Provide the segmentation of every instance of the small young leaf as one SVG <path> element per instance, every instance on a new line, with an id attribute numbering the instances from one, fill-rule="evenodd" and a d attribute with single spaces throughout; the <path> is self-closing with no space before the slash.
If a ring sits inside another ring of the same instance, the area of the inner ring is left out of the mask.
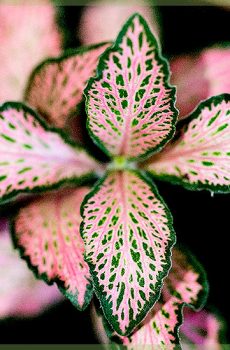
<path id="1" fill-rule="evenodd" d="M 224 322 L 216 315 L 205 310 L 201 310 L 200 312 L 195 312 L 185 307 L 184 314 L 184 319 L 183 324 L 180 329 L 180 333 L 182 340 L 183 348 L 186 348 L 186 344 L 189 350 L 189 344 L 198 344 L 203 346 L 215 350 L 221 350 L 222 335 L 224 328 Z"/>
<path id="2" fill-rule="evenodd" d="M 172 73 L 172 83 L 177 87 L 177 100 L 176 105 L 179 110 L 179 118 L 181 119 L 185 117 L 195 109 L 200 102 L 212 96 L 224 93 L 230 93 L 230 75 L 229 71 L 230 51 L 230 47 L 215 47 L 203 50 L 198 56 L 191 55 L 181 56 L 173 60 L 170 65 Z"/>
<path id="3" fill-rule="evenodd" d="M 82 206 L 82 214 L 84 219 L 81 230 L 85 245 L 85 257 L 90 267 L 96 293 L 100 301 L 106 317 L 118 334 L 129 334 L 146 315 L 158 298 L 163 281 L 170 267 L 170 254 L 171 248 L 175 241 L 175 236 L 172 227 L 172 218 L 167 208 L 158 193 L 155 187 L 145 174 L 132 170 L 121 172 L 109 172 L 86 198 Z"/>
<path id="4" fill-rule="evenodd" d="M 26 90 L 25 97 L 26 102 L 33 108 L 52 125 L 59 127 L 64 127 L 68 118 L 76 111 L 76 106 L 82 101 L 83 95 L 83 91 L 89 78 L 94 75 L 99 57 L 109 45 L 108 43 L 104 43 L 93 46 L 79 49 L 68 53 L 61 57 L 47 60 L 37 67 L 34 71 L 31 76 Z"/>
<path id="5" fill-rule="evenodd" d="M 38 117 L 31 109 L 22 104 L 11 102 L 3 105 L 0 109 L 0 151 L 1 155 L 0 164 L 0 199 L 5 200 L 20 192 L 40 191 L 59 186 L 66 181 L 83 181 L 84 178 L 93 175 L 93 171 L 97 169 L 98 165 L 84 150 L 76 146 L 72 146 L 62 134 L 58 134 L 55 129 L 49 129 Z"/>
<path id="6" fill-rule="evenodd" d="M 180 184 L 190 189 L 208 189 L 214 192 L 230 192 L 230 94 L 224 94 L 212 98 L 200 104 L 196 111 L 191 114 L 190 118 L 186 119 L 187 126 L 182 128 L 180 137 L 170 144 L 158 155 L 150 159 L 143 167 L 148 170 L 156 177 Z"/>
<path id="7" fill-rule="evenodd" d="M 79 230 L 81 218 L 80 215 L 80 205 L 85 196 L 88 192 L 88 188 L 79 188 L 79 189 L 61 194 L 57 194 L 39 199 L 21 209 L 14 219 L 12 232 L 17 246 L 21 248 L 23 256 L 28 260 L 31 267 L 39 277 L 45 279 L 48 283 L 57 282 L 60 289 L 71 301 L 80 310 L 84 309 L 90 301 L 92 296 L 92 289 L 90 283 L 90 278 L 89 269 L 83 258 L 84 246 Z"/>
<path id="8" fill-rule="evenodd" d="M 0 319 L 7 317 L 27 317 L 35 316 L 48 307 L 62 300 L 62 296 L 56 286 L 48 286 L 42 281 L 36 280 L 32 273 L 27 267 L 25 262 L 19 257 L 17 252 L 13 248 L 12 242 L 9 231 L 8 224 L 1 219 L 0 222 Z"/>
<path id="9" fill-rule="evenodd" d="M 121 31 L 114 45 L 103 54 L 99 62 L 97 77 L 90 80 L 85 91 L 86 99 L 86 109 L 88 116 L 88 129 L 94 141 L 110 156 L 123 155 L 131 159 L 136 159 L 160 150 L 173 135 L 177 112 L 174 107 L 175 89 L 170 86 L 168 82 L 169 70 L 166 62 L 161 56 L 157 42 L 144 19 L 136 14 L 129 19 Z"/>

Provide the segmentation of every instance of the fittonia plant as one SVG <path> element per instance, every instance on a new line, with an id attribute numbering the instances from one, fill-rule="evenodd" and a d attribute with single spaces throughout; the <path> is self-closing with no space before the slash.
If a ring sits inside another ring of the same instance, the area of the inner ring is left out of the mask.
<path id="1" fill-rule="evenodd" d="M 40 196 L 19 210 L 12 222 L 12 230 L 15 243 L 37 276 L 44 279 L 49 283 L 56 282 L 63 293 L 81 310 L 89 304 L 94 290 L 100 302 L 107 321 L 117 334 L 132 343 L 136 337 L 133 332 L 146 316 L 145 322 L 153 317 L 151 339 L 158 345 L 170 345 L 178 343 L 177 332 L 182 319 L 182 306 L 187 305 L 200 308 L 204 303 L 207 287 L 202 269 L 183 251 L 178 248 L 173 252 L 173 266 L 171 270 L 171 251 L 175 241 L 171 215 L 153 181 L 154 177 L 172 181 L 193 189 L 205 189 L 215 192 L 230 192 L 230 146 L 230 95 L 226 94 L 213 97 L 199 105 L 176 135 L 175 140 L 165 146 L 174 137 L 178 111 L 174 108 L 175 88 L 169 84 L 169 70 L 166 60 L 162 58 L 157 42 L 143 18 L 136 14 L 126 22 L 114 44 L 102 44 L 75 51 L 58 59 L 49 60 L 38 67 L 32 75 L 26 93 L 25 99 L 30 108 L 22 103 L 5 103 L 0 109 L 1 137 L 0 149 L 1 153 L 0 193 L 3 202 L 22 192 L 46 192 L 46 196 Z M 85 95 L 88 131 L 92 139 L 111 160 L 106 163 L 100 163 L 81 146 L 69 139 L 63 131 L 52 126 L 65 127 L 68 119 L 82 99 L 82 92 L 88 80 Z M 88 186 L 96 178 L 100 178 L 92 188 Z M 96 76 L 92 78 L 94 73 L 100 55 Z M 49 126 L 41 117 L 46 118 Z"/>

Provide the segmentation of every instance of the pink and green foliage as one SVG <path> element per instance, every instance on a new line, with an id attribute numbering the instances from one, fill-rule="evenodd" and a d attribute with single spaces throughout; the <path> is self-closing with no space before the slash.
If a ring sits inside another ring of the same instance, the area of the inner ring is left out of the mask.
<path id="1" fill-rule="evenodd" d="M 198 309 L 202 307 L 207 295 L 207 285 L 205 281 L 205 276 L 203 270 L 200 266 L 194 259 L 182 252 L 178 248 L 173 251 L 173 266 L 168 276 L 165 280 L 164 286 L 160 299 L 137 330 L 128 337 L 122 337 L 118 339 L 129 349 L 135 349 L 139 347 L 143 349 L 148 349 L 154 346 L 164 349 L 173 349 L 177 347 L 180 341 L 178 334 L 180 326 L 182 322 L 182 316 L 183 306 L 186 305 L 194 309 Z M 105 320 L 94 310 L 93 316 L 98 328 L 102 331 L 104 335 L 101 340 L 110 343 L 109 336 L 113 342 L 115 333 L 110 330 Z M 184 317 L 190 325 L 190 319 L 187 320 L 187 311 Z"/>
<path id="2" fill-rule="evenodd" d="M 95 74 L 99 56 L 102 54 L 109 45 L 105 43 L 72 51 L 59 58 L 49 59 L 37 67 L 32 74 L 26 89 L 25 98 L 26 102 L 33 108 L 52 125 L 59 127 L 64 127 L 69 117 L 76 114 L 76 106 L 82 101 L 83 95 L 83 91 L 89 78 Z"/>
<path id="3" fill-rule="evenodd" d="M 179 342 L 178 331 L 182 321 L 182 316 L 183 306 L 186 305 L 199 310 L 203 305 L 206 297 L 207 287 L 203 273 L 199 265 L 198 266 L 179 250 L 175 248 L 173 258 L 172 268 L 164 284 L 160 301 L 156 305 L 145 320 L 141 328 L 136 331 L 130 338 L 123 338 L 123 343 L 131 350 L 137 345 L 141 345 L 147 349 L 150 344 L 164 348 L 173 349 L 177 347 Z"/>
<path id="4" fill-rule="evenodd" d="M 186 345 L 193 344 L 197 344 L 203 346 L 200 348 L 210 348 L 214 350 L 221 350 L 221 334 L 224 328 L 224 324 L 222 320 L 216 315 L 205 310 L 201 310 L 200 312 L 196 313 L 189 309 L 185 308 L 184 315 L 184 320 L 183 324 L 180 329 L 180 333 L 182 338 L 182 342 L 184 343 L 184 348 L 186 348 Z M 190 348 L 188 345 L 188 349 Z"/>
<path id="5" fill-rule="evenodd" d="M 0 193 L 3 200 L 22 191 L 42 190 L 59 185 L 65 180 L 79 181 L 80 178 L 92 175 L 93 171 L 98 168 L 97 163 L 81 148 L 71 146 L 64 137 L 46 126 L 31 109 L 19 103 L 6 103 L 0 109 L 0 124 L 1 130 L 0 137 L 1 141 L 0 146 L 1 157 L 0 164 Z"/>
<path id="6" fill-rule="evenodd" d="M 163 279 L 169 268 L 170 248 L 175 240 L 172 228 L 172 220 L 167 208 L 149 179 L 144 174 L 131 170 L 120 172 L 111 171 L 87 197 L 84 203 L 83 217 L 84 221 L 82 229 L 86 252 L 85 257 L 89 264 L 94 282 L 96 294 L 100 300 L 106 316 L 116 331 L 120 334 L 128 334 L 143 318 L 158 298 Z"/>
<path id="7" fill-rule="evenodd" d="M 168 83 L 169 70 L 166 62 L 161 56 L 156 39 L 150 31 L 146 22 L 140 15 L 134 15 L 125 24 L 113 46 L 106 51 L 99 63 L 97 77 L 91 79 L 85 91 L 86 99 L 86 108 L 88 116 L 88 130 L 95 141 L 109 156 L 124 156 L 130 159 L 135 159 L 160 150 L 173 135 L 177 112 L 174 107 L 173 102 L 175 95 L 175 90 Z"/>
<path id="8" fill-rule="evenodd" d="M 54 304 L 62 300 L 61 294 L 55 286 L 48 286 L 43 282 L 35 279 L 31 271 L 27 268 L 26 263 L 19 258 L 18 253 L 13 248 L 9 232 L 8 224 L 2 220 L 0 222 L 0 298 L 0 319 L 6 317 L 25 317 L 34 316 L 40 313 L 50 305 Z"/>
<path id="9" fill-rule="evenodd" d="M 230 75 L 229 71 L 230 47 L 214 47 L 212 48 L 206 49 L 198 55 L 185 55 L 172 60 L 170 65 L 172 72 L 172 81 L 177 87 L 177 106 L 180 112 L 178 117 L 181 119 L 187 116 L 202 101 L 212 96 L 224 93 L 230 93 Z"/>
<path id="10" fill-rule="evenodd" d="M 0 150 L 2 154 L 0 165 L 0 196 L 5 199 L 20 192 L 41 192 L 64 185 L 71 187 L 68 192 L 61 192 L 38 199 L 21 209 L 14 219 L 14 238 L 21 251 L 39 276 L 49 282 L 55 281 L 67 297 L 79 308 L 84 308 L 91 298 L 90 278 L 107 320 L 117 333 L 122 336 L 129 347 L 145 338 L 145 329 L 147 329 L 147 341 L 170 346 L 178 342 L 177 335 L 183 305 L 200 306 L 199 297 L 202 288 L 199 277 L 201 272 L 185 254 L 175 250 L 173 268 L 171 272 L 171 249 L 175 242 L 171 215 L 160 196 L 147 171 L 151 172 L 158 178 L 168 179 L 192 189 L 208 189 L 213 191 L 228 192 L 230 188 L 229 179 L 229 113 L 230 95 L 220 95 L 202 103 L 186 122 L 180 133 L 160 154 L 141 164 L 133 161 L 145 158 L 160 150 L 174 135 L 177 113 L 174 105 L 175 89 L 169 85 L 169 70 L 166 62 L 161 56 L 157 42 L 144 19 L 136 13 L 126 22 L 113 46 L 109 48 L 104 44 L 42 64 L 33 74 L 26 93 L 27 101 L 44 117 L 51 123 L 64 126 L 67 119 L 74 111 L 74 105 L 82 100 L 82 91 L 87 79 L 95 70 L 96 62 L 99 58 L 96 77 L 90 79 L 85 90 L 88 131 L 93 140 L 105 153 L 113 158 L 109 164 L 102 165 L 89 156 L 87 152 L 67 139 L 61 131 L 47 126 L 32 109 L 18 103 L 8 103 L 2 106 L 0 112 Z M 105 174 L 83 200 L 87 190 L 72 188 L 89 178 L 100 177 Z M 81 211 L 83 220 L 80 227 L 79 208 L 83 199 Z M 83 240 L 85 252 L 85 263 L 83 259 Z"/>
<path id="11" fill-rule="evenodd" d="M 83 187 L 76 190 L 53 195 L 49 197 L 38 199 L 21 209 L 14 220 L 13 230 L 16 243 L 22 250 L 23 254 L 29 261 L 32 267 L 36 269 L 38 276 L 43 276 L 49 283 L 55 281 L 63 292 L 73 303 L 78 309 L 84 309 L 91 300 L 92 292 L 88 265 L 85 263 L 83 255 L 84 251 L 84 245 L 79 231 L 81 218 L 80 215 L 80 205 L 85 196 L 88 192 L 89 188 Z"/>
<path id="12" fill-rule="evenodd" d="M 36 5 L 32 5 L 30 0 L 21 0 L 20 3 L 16 2 L 12 3 L 1 1 L 0 6 L 0 43 L 1 41 L 0 51 L 1 62 L 0 73 L 1 78 L 0 85 L 0 104 L 7 100 L 13 100 L 22 99 L 25 85 L 27 78 L 34 66 L 47 57 L 59 55 L 61 50 L 61 36 L 58 30 L 55 20 L 55 9 L 51 2 L 45 0 Z"/>
<path id="13" fill-rule="evenodd" d="M 208 189 L 219 192 L 230 192 L 230 109 L 230 94 L 226 94 L 213 97 L 206 101 L 201 103 L 186 121 L 186 125 L 180 130 L 180 136 L 167 146 L 163 152 L 149 160 L 144 167 L 157 177 L 182 184 L 186 187 L 194 189 Z"/>

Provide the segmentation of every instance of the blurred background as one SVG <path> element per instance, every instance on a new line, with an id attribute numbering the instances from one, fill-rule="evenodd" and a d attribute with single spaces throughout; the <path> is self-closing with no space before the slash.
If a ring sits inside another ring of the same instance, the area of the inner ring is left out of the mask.
<path id="1" fill-rule="evenodd" d="M 230 264 L 229 260 L 230 254 L 228 241 L 230 233 L 229 220 L 230 195 L 212 195 L 208 192 L 193 192 L 185 190 L 179 187 L 158 182 L 159 190 L 171 210 L 175 222 L 174 226 L 177 233 L 178 241 L 186 245 L 200 261 L 207 272 L 210 285 L 210 291 L 208 303 L 212 308 L 217 309 L 224 318 L 228 325 L 230 321 L 230 309 L 228 281 Z M 221 6 L 155 6 L 152 16 L 149 9 L 145 8 L 155 31 L 161 38 L 162 49 L 165 56 L 171 59 L 183 54 L 190 54 L 194 57 L 201 49 L 220 43 L 228 44 L 230 35 L 229 25 L 230 21 L 230 12 L 227 1 L 222 3 L 215 2 Z M 0 321 L 0 343 L 79 343 L 84 344 L 97 343 L 90 320 L 89 310 L 79 313 L 67 300 L 55 304 L 45 311 L 37 316 L 28 318 L 3 317 Z M 111 39 L 103 35 L 111 35 L 105 29 L 107 24 L 107 30 L 111 22 L 111 16 L 117 16 L 118 20 L 122 20 L 114 8 L 107 9 L 107 21 L 105 25 L 102 16 L 102 10 L 98 11 L 98 6 L 90 7 L 90 13 L 85 12 L 90 6 L 57 6 L 57 21 L 59 26 L 64 32 L 62 39 L 64 49 L 77 47 L 83 43 L 95 42 L 95 37 L 101 36 L 97 40 Z M 2 79 L 4 69 L 1 50 L 0 48 L 1 62 L 0 79 Z M 19 99 L 21 95 L 15 92 L 15 98 L 12 94 L 8 99 Z M 133 4 L 130 8 L 130 14 L 138 10 Z M 9 209 L 1 208 L 2 215 L 6 215 Z M 6 99 L 0 93 L 0 99 Z M 156 21 L 160 26 L 160 32 L 157 25 Z M 88 32 L 84 31 L 88 25 Z M 0 34 L 2 25 L 0 21 Z M 195 79 L 193 83 L 196 90 Z M 57 47 L 54 51 L 61 49 Z"/>

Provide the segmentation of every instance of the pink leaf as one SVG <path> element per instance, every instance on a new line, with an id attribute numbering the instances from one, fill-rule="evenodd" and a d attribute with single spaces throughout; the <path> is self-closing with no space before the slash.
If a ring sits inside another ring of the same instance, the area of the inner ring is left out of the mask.
<path id="1" fill-rule="evenodd" d="M 82 101 L 83 95 L 83 91 L 89 78 L 95 74 L 95 72 L 99 57 L 109 45 L 108 43 L 104 43 L 93 46 L 79 49 L 68 53 L 58 58 L 50 59 L 44 62 L 35 69 L 31 76 L 26 90 L 25 97 L 26 102 L 36 110 L 51 124 L 60 127 L 65 126 L 68 118 L 72 115 L 76 113 L 76 106 Z"/>
<path id="2" fill-rule="evenodd" d="M 199 312 L 195 312 L 186 308 L 185 307 L 184 316 L 184 320 L 183 324 L 180 329 L 180 332 L 184 346 L 185 347 L 189 344 L 196 344 L 202 345 L 202 348 L 206 347 L 215 350 L 221 350 L 221 337 L 220 335 L 223 329 L 223 322 L 216 315 L 205 310 Z"/>
<path id="3" fill-rule="evenodd" d="M 146 156 L 161 149 L 174 133 L 174 126 L 177 114 L 173 104 L 175 90 L 168 83 L 169 70 L 166 62 L 161 56 L 157 42 L 144 19 L 139 15 L 135 15 L 130 18 L 122 29 L 114 45 L 103 54 L 99 62 L 97 77 L 90 80 L 85 92 L 87 101 L 86 106 L 88 117 L 88 129 L 95 142 L 110 156 L 117 156 L 122 155 L 132 159 Z"/>
<path id="4" fill-rule="evenodd" d="M 88 188 L 81 188 L 62 194 L 57 194 L 36 200 L 19 211 L 14 221 L 13 228 L 13 232 L 16 243 L 22 250 L 24 256 L 28 259 L 31 266 L 36 269 L 38 276 L 49 282 L 56 282 L 62 291 L 71 301 L 76 306 L 80 309 L 84 309 L 90 301 L 92 296 L 92 289 L 90 283 L 90 277 L 88 265 L 85 263 L 83 255 L 84 249 L 82 238 L 80 237 L 79 228 L 81 219 L 80 214 L 80 205 L 85 196 L 88 192 Z"/>
<path id="5" fill-rule="evenodd" d="M 178 348 L 179 341 L 178 330 L 182 322 L 182 314 L 183 306 L 186 305 L 196 309 L 202 307 L 207 296 L 207 288 L 206 277 L 202 268 L 189 254 L 182 253 L 178 248 L 173 251 L 173 266 L 168 276 L 165 280 L 162 294 L 160 299 L 136 331 L 128 337 L 121 337 L 120 340 L 128 349 L 136 349 L 139 347 L 142 349 L 156 349 L 154 348 L 171 349 Z M 108 325 L 102 317 L 94 312 L 92 317 L 96 323 L 95 328 L 102 330 L 101 340 L 105 341 L 109 344 L 109 337 L 115 341 L 115 333 L 110 330 Z"/>
<path id="6" fill-rule="evenodd" d="M 185 121 L 189 124 L 183 128 L 181 132 L 181 136 L 172 143 L 162 152 L 148 161 L 144 167 L 151 172 L 154 176 L 180 184 L 190 189 L 209 189 L 215 192 L 230 192 L 230 98 L 230 94 L 224 94 L 212 98 L 200 104 L 196 111 L 192 113 L 190 117 Z"/>
<path id="7" fill-rule="evenodd" d="M 161 299 L 153 309 L 145 320 L 141 328 L 136 331 L 130 338 L 123 338 L 123 342 L 129 349 L 133 349 L 136 345 L 142 345 L 143 349 L 147 349 L 149 345 L 160 346 L 169 349 L 175 349 L 178 343 L 179 343 L 178 332 L 179 327 L 182 321 L 182 311 L 184 304 L 197 309 L 202 306 L 206 298 L 207 287 L 203 270 L 196 263 L 183 253 L 176 248 L 173 253 L 173 266 L 168 277 L 165 281 Z"/>
<path id="8" fill-rule="evenodd" d="M 111 172 L 96 186 L 83 203 L 83 217 L 82 234 L 85 244 L 85 257 L 90 267 L 96 293 L 101 303 L 105 315 L 118 334 L 129 334 L 146 315 L 148 311 L 158 299 L 163 280 L 170 267 L 170 252 L 175 240 L 171 216 L 167 208 L 149 178 L 143 173 L 131 170 L 121 172 Z"/>
<path id="9" fill-rule="evenodd" d="M 48 57 L 59 55 L 61 48 L 61 37 L 55 22 L 55 8 L 50 1 L 42 1 L 42 4 L 31 4 L 31 0 L 23 0 L 16 4 L 5 2 L 0 4 L 0 55 L 1 59 L 0 72 L 1 79 L 0 84 L 0 104 L 7 100 L 18 100 L 22 99 L 26 80 L 32 69 L 42 60 Z"/>
<path id="10" fill-rule="evenodd" d="M 229 47 L 223 48 L 219 48 L 215 47 L 215 48 L 206 49 L 198 55 L 194 57 L 189 55 L 179 57 L 171 61 L 172 81 L 177 87 L 177 106 L 180 112 L 179 117 L 182 119 L 194 110 L 200 102 L 212 96 L 224 93 L 230 93 L 230 76 L 229 71 L 230 49 Z"/>
<path id="11" fill-rule="evenodd" d="M 149 6 L 149 2 L 144 0 L 141 4 L 134 3 L 130 4 L 112 2 L 108 3 L 108 1 L 101 1 L 95 5 L 86 6 L 81 16 L 80 24 L 77 29 L 77 35 L 83 44 L 84 43 L 86 45 L 98 43 L 98 41 L 107 41 L 114 40 L 118 34 L 122 26 L 126 19 L 136 12 L 141 14 L 148 22 L 153 33 L 158 36 L 160 30 L 157 21 L 157 16 L 152 6 Z"/>
<path id="12" fill-rule="evenodd" d="M 21 260 L 16 252 L 13 248 L 8 229 L 8 225 L 3 224 L 1 219 L 0 224 L 0 318 L 12 316 L 15 317 L 22 317 L 35 316 L 49 306 L 61 300 L 62 299 L 61 294 L 55 286 L 48 286 L 43 282 L 35 279 L 31 271 L 27 268 L 26 263 Z"/>
<path id="13" fill-rule="evenodd" d="M 65 137 L 46 126 L 31 109 L 19 103 L 6 103 L 0 109 L 0 150 L 1 154 L 0 165 L 0 194 L 2 201 L 20 192 L 26 192 L 46 190 L 52 187 L 58 187 L 66 181 L 82 181 L 84 177 L 92 175 L 94 170 L 98 167 L 96 163 L 85 151 L 80 148 L 75 146 L 71 146 Z"/>

